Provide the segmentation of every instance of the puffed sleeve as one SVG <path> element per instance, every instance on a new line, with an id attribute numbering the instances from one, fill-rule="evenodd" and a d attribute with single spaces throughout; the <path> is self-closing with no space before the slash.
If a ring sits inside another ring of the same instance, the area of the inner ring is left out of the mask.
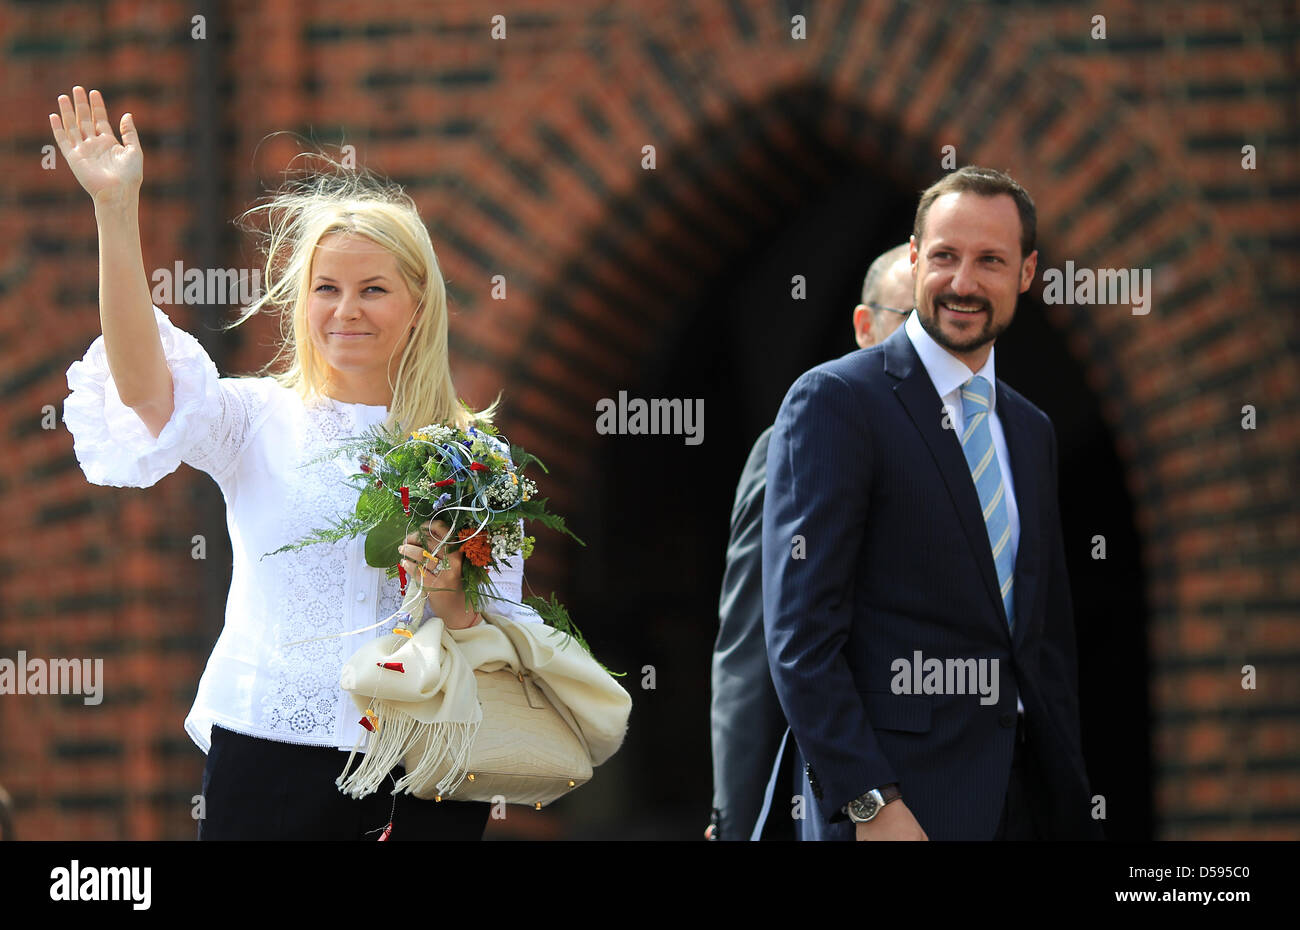
<path id="1" fill-rule="evenodd" d="M 70 393 L 65 400 L 63 419 L 74 439 L 74 453 L 90 483 L 119 487 L 149 487 L 175 470 L 183 460 L 218 477 L 231 463 L 241 444 L 230 442 L 232 395 L 235 389 L 226 384 L 234 379 L 220 379 L 214 363 L 193 336 L 174 325 L 156 305 L 153 309 L 174 388 L 174 413 L 155 439 L 138 415 L 121 401 L 108 366 L 103 336 L 96 338 L 82 359 L 72 364 L 66 372 Z"/>

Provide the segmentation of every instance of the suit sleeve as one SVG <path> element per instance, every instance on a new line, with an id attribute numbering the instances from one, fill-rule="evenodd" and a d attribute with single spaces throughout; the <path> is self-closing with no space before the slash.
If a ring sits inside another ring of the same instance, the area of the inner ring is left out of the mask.
<path id="1" fill-rule="evenodd" d="M 770 429 L 758 438 L 746 463 L 736 491 L 719 606 L 720 624 L 712 661 L 712 740 L 714 771 L 714 806 L 719 812 L 719 838 L 748 840 L 761 809 L 766 782 L 786 726 L 771 680 L 763 634 L 761 541 L 767 453 Z"/>
<path id="2" fill-rule="evenodd" d="M 850 384 L 833 373 L 815 369 L 800 377 L 788 392 L 775 423 L 767 460 L 767 487 L 763 524 L 763 577 L 765 633 L 773 682 L 799 749 L 814 771 L 821 789 L 816 799 L 826 820 L 844 820 L 840 808 L 869 789 L 899 781 L 878 744 L 843 651 L 853 622 L 853 584 L 867 515 L 872 463 L 865 409 Z"/>
<path id="3" fill-rule="evenodd" d="M 1071 748 L 1082 766 L 1082 758 L 1078 693 L 1077 648 L 1073 615 L 1073 605 L 1067 569 L 1059 507 L 1058 447 L 1055 432 L 1049 421 L 1050 442 L 1047 538 L 1049 542 L 1048 591 L 1042 650 L 1043 680 L 1055 710 L 1063 724 Z"/>

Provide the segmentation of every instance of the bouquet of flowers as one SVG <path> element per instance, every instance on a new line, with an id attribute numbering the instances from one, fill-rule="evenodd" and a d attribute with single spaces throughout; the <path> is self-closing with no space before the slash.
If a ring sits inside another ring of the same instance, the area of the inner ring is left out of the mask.
<path id="1" fill-rule="evenodd" d="M 536 522 L 586 544 L 568 529 L 563 518 L 547 511 L 547 500 L 537 496 L 537 484 L 523 473 L 533 463 L 546 472 L 545 464 L 518 446 L 509 445 L 491 425 L 476 420 L 466 430 L 435 423 L 404 436 L 378 424 L 359 437 L 349 439 L 316 461 L 347 454 L 360 464 L 358 472 L 349 477 L 359 491 L 355 512 L 341 517 L 331 525 L 266 555 L 292 551 L 323 542 L 330 543 L 364 534 L 366 563 L 385 569 L 388 577 L 400 576 L 403 596 L 408 583 L 397 552 L 407 535 L 433 518 L 451 525 L 451 533 L 429 550 L 434 557 L 457 550 L 462 551 L 462 581 L 467 608 L 479 611 L 483 596 L 504 601 L 490 581 L 488 571 L 530 557 L 536 540 L 521 530 L 519 521 Z M 563 606 L 552 595 L 549 601 L 537 596 L 524 598 L 521 606 L 531 607 L 548 625 L 571 636 L 590 654 L 591 650 Z"/>

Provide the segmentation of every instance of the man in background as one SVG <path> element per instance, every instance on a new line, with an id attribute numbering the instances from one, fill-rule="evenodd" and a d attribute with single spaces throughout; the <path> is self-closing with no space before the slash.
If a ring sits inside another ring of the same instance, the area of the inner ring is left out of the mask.
<path id="1" fill-rule="evenodd" d="M 756 838 L 755 830 L 767 838 L 794 839 L 793 819 L 765 817 L 770 807 L 769 781 L 792 774 L 792 758 L 787 762 L 786 723 L 772 683 L 764 640 L 761 571 L 762 516 L 766 484 L 766 459 L 772 427 L 758 437 L 748 457 L 736 491 L 719 609 L 720 625 L 712 663 L 712 738 L 714 773 L 713 823 L 706 834 L 710 839 L 745 840 Z M 860 304 L 854 308 L 852 322 L 857 345 L 863 349 L 886 339 L 910 313 L 913 289 L 908 244 L 904 243 L 875 258 L 864 279 Z M 761 813 L 766 824 L 758 823 Z"/>

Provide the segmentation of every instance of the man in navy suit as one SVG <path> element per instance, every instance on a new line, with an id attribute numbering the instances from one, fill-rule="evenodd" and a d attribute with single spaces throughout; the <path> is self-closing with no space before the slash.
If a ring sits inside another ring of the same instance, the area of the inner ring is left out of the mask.
<path id="1" fill-rule="evenodd" d="M 722 840 L 750 840 L 757 833 L 763 838 L 794 839 L 793 825 L 784 797 L 791 766 L 785 734 L 788 728 L 771 681 L 763 630 L 761 570 L 762 521 L 767 453 L 772 427 L 760 433 L 751 450 L 736 489 L 719 608 L 720 623 L 713 656 L 711 714 L 714 785 L 713 820 L 708 838 Z M 882 341 L 901 325 L 912 304 L 912 274 L 907 242 L 883 253 L 872 262 L 862 283 L 861 302 L 854 309 L 852 319 L 855 339 L 862 349 Z M 767 797 L 768 785 L 782 788 L 780 797 Z"/>
<path id="2" fill-rule="evenodd" d="M 781 405 L 769 446 L 762 543 L 765 634 L 774 686 L 795 738 L 803 780 L 801 834 L 804 839 L 1100 839 L 1081 750 L 1074 625 L 1058 506 L 1057 443 L 1050 419 L 996 377 L 994 343 L 1013 319 L 1018 296 L 1030 287 L 1036 268 L 1036 216 L 1032 199 L 1012 177 L 989 169 L 967 166 L 927 188 L 918 204 L 911 241 L 915 310 L 886 342 L 818 366 L 798 378 Z"/>

